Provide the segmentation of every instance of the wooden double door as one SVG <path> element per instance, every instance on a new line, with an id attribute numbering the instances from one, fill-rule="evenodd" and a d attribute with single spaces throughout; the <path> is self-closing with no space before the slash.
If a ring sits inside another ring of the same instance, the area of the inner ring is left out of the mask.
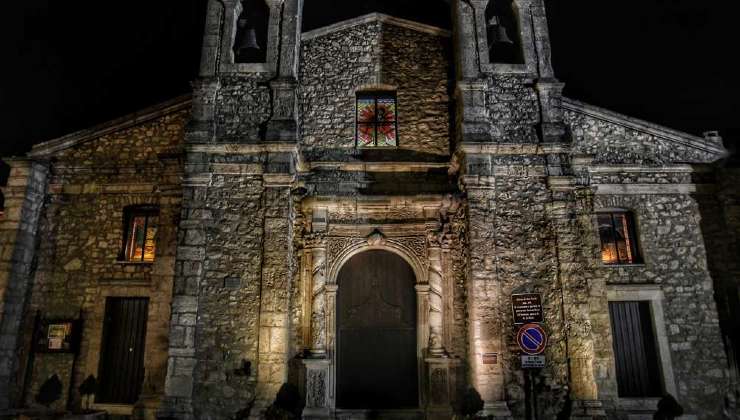
<path id="1" fill-rule="evenodd" d="M 397 409 L 418 407 L 417 311 L 414 272 L 407 262 L 400 257 L 387 251 L 371 250 L 359 254 L 350 259 L 341 269 L 338 277 L 337 316 L 337 409 Z"/>

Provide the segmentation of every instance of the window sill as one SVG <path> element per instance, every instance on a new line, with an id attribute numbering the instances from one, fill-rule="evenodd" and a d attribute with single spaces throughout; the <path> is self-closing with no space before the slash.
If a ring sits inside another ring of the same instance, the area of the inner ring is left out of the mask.
<path id="1" fill-rule="evenodd" d="M 607 264 L 601 263 L 601 266 L 605 268 L 643 268 L 647 266 L 645 263 L 623 264 Z"/>
<path id="2" fill-rule="evenodd" d="M 132 261 L 116 260 L 115 259 L 114 264 L 119 265 L 126 265 L 145 266 L 149 266 L 153 265 L 156 261 L 150 261 L 152 262 L 146 261 Z"/>

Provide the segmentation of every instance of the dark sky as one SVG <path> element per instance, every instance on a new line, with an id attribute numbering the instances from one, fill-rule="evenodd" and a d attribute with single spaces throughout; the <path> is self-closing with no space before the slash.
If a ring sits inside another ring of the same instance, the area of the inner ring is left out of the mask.
<path id="1" fill-rule="evenodd" d="M 36 142 L 47 140 L 114 118 L 187 92 L 197 70 L 206 0 L 128 0 L 124 1 L 76 0 L 6 1 L 0 8 L 0 46 L 4 54 L 0 71 L 0 110 L 2 129 L 0 156 L 24 154 Z M 557 77 L 567 83 L 566 94 L 571 97 L 696 134 L 709 129 L 719 129 L 730 144 L 740 138 L 740 93 L 737 87 L 737 30 L 738 2 L 723 0 L 547 0 Z M 376 10 L 443 25 L 448 21 L 434 0 L 305 0 L 306 29 Z"/>

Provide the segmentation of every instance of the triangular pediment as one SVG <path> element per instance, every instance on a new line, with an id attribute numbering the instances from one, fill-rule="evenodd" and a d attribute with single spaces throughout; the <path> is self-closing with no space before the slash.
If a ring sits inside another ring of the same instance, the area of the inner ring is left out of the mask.
<path id="1" fill-rule="evenodd" d="M 413 21 L 392 16 L 381 13 L 371 13 L 359 17 L 346 20 L 327 26 L 302 33 L 302 40 L 306 41 L 341 31 L 353 28 L 358 26 L 377 22 L 389 25 L 393 25 L 417 31 L 423 33 L 444 37 L 451 37 L 451 31 L 441 28 Z"/>

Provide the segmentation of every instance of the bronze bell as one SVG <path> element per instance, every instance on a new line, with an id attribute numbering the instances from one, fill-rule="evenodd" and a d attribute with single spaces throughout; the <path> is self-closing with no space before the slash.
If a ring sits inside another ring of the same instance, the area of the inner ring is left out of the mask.
<path id="1" fill-rule="evenodd" d="M 241 51 L 251 49 L 259 50 L 260 48 L 256 36 L 256 32 L 254 28 L 250 28 L 246 29 L 247 24 L 246 20 L 240 20 L 239 25 L 241 29 L 240 37 L 237 43 L 236 51 Z"/>
<path id="2" fill-rule="evenodd" d="M 506 28 L 500 24 L 499 18 L 496 16 L 494 16 L 489 20 L 488 25 L 489 29 L 493 29 L 492 38 L 492 44 L 508 44 L 510 45 L 514 43 L 508 35 Z"/>

